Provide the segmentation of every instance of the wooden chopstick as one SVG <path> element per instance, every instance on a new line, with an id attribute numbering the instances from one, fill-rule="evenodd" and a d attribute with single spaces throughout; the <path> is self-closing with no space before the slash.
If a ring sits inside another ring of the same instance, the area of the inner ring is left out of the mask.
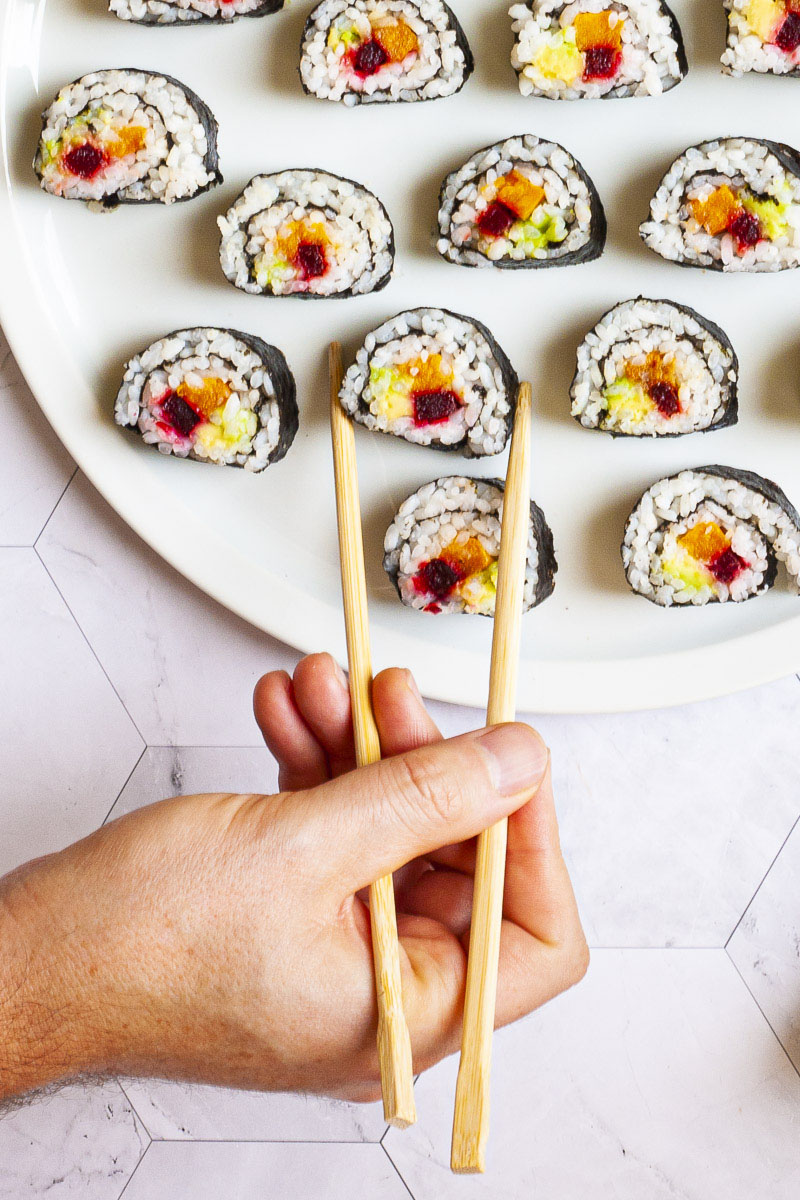
<path id="1" fill-rule="evenodd" d="M 478 840 L 460 1063 L 457 1080 L 450 1169 L 459 1173 L 484 1172 L 489 1123 L 491 1050 L 494 1025 L 507 844 L 507 822 L 505 818 L 480 835 Z M 486 725 L 514 721 L 523 594 L 530 514 L 530 463 L 531 387 L 523 382 L 519 391 L 504 496 Z"/>
<path id="2" fill-rule="evenodd" d="M 357 765 L 362 766 L 378 761 L 381 756 L 380 742 L 371 704 L 372 673 L 362 533 L 354 433 L 338 399 L 342 378 L 341 350 L 337 341 L 329 347 L 330 413 L 343 599 L 349 669 L 349 679 Z M 368 891 L 378 1011 L 377 1037 L 385 1121 L 396 1127 L 405 1129 L 416 1121 L 410 1037 L 403 1012 L 400 961 L 393 883 L 391 874 L 373 883 Z"/>

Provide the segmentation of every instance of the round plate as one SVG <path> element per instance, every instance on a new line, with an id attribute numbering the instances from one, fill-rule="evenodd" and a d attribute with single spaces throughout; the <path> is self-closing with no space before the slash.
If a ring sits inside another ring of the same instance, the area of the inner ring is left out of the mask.
<path id="1" fill-rule="evenodd" d="M 14 352 L 45 414 L 77 462 L 116 510 L 155 550 L 209 594 L 256 625 L 301 649 L 328 648 L 344 659 L 325 371 L 327 342 L 339 338 L 348 360 L 368 330 L 400 309 L 431 303 L 472 315 L 487 323 L 535 391 L 533 490 L 554 531 L 559 570 L 554 596 L 524 619 L 519 705 L 528 711 L 610 711 L 683 702 L 749 686 L 800 668 L 800 602 L 784 585 L 747 605 L 664 612 L 628 592 L 618 550 L 626 516 L 644 489 L 662 475 L 713 461 L 748 468 L 774 479 L 800 503 L 800 400 L 797 383 L 799 273 L 732 277 L 671 267 L 641 246 L 636 231 L 662 173 L 683 147 L 707 137 L 740 133 L 797 143 L 797 82 L 792 79 L 722 77 L 717 64 L 724 42 L 723 6 L 675 3 L 691 60 L 688 80 L 662 98 L 567 104 L 521 98 L 508 59 L 512 38 L 504 7 L 463 0 L 458 10 L 476 56 L 476 72 L 457 97 L 432 103 L 349 108 L 303 96 L 297 72 L 299 36 L 310 4 L 227 27 L 147 28 L 123 23 L 104 12 L 104 0 L 7 0 L 1 54 L 0 316 Z M 105 216 L 40 192 L 31 168 L 41 111 L 63 83 L 99 67 L 132 66 L 173 74 L 201 94 L 220 121 L 221 187 L 184 205 L 125 207 Z M 259 476 L 164 458 L 114 426 L 111 409 L 123 362 L 130 354 L 171 329 L 197 324 L 230 325 L 259 335 L 283 348 L 298 380 L 301 430 L 286 460 Z M 576 425 L 568 411 L 576 344 L 609 305 L 639 293 L 690 304 L 725 328 L 741 358 L 741 420 L 735 428 L 666 441 L 614 440 Z M 245 296 L 227 285 L 219 267 L 216 219 L 255 172 L 310 166 L 350 175 L 377 193 L 394 219 L 398 248 L 395 275 L 385 292 L 352 300 L 306 302 Z M 546 271 L 474 271 L 445 264 L 431 247 L 439 182 L 479 147 L 521 131 L 559 140 L 583 163 L 598 187 L 609 217 L 609 243 L 603 258 L 589 265 Z M 485 702 L 492 627 L 489 620 L 425 616 L 401 606 L 381 569 L 382 536 L 398 503 L 418 485 L 443 473 L 504 474 L 505 458 L 473 462 L 357 431 L 375 665 L 408 664 L 429 696 L 478 705 Z"/>

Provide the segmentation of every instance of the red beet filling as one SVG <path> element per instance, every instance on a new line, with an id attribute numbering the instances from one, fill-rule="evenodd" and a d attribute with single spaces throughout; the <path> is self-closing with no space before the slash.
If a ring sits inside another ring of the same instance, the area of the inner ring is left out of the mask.
<path id="1" fill-rule="evenodd" d="M 600 45 L 587 48 L 585 55 L 584 72 L 583 77 L 584 81 L 612 79 L 617 73 L 621 60 L 621 52 L 612 46 Z"/>
<path id="2" fill-rule="evenodd" d="M 649 394 L 661 414 L 666 417 L 672 417 L 681 411 L 678 390 L 674 385 L 664 381 L 653 384 L 649 390 Z"/>
<path id="3" fill-rule="evenodd" d="M 730 547 L 714 556 L 708 565 L 710 570 L 718 582 L 728 585 L 734 581 L 749 564 Z"/>
<path id="4" fill-rule="evenodd" d="M 188 437 L 201 421 L 201 417 L 192 406 L 176 393 L 172 392 L 162 406 L 162 412 L 172 428 L 181 436 Z"/>
<path id="5" fill-rule="evenodd" d="M 414 423 L 418 426 L 445 423 L 461 406 L 461 401 L 457 394 L 452 391 L 421 391 L 413 394 L 412 398 L 414 409 Z"/>
<path id="6" fill-rule="evenodd" d="M 441 600 L 446 599 L 463 577 L 456 566 L 439 558 L 430 560 L 421 566 L 415 578 L 415 584 L 419 590 L 432 595 Z"/>
<path id="7" fill-rule="evenodd" d="M 790 13 L 786 17 L 781 26 L 775 40 L 775 44 L 787 54 L 793 53 L 800 45 L 800 14 Z"/>
<path id="8" fill-rule="evenodd" d="M 66 154 L 64 160 L 67 169 L 73 174 L 87 181 L 94 178 L 107 161 L 104 152 L 97 147 L 88 142 L 72 147 Z"/>
<path id="9" fill-rule="evenodd" d="M 746 211 L 742 211 L 734 218 L 729 227 L 729 231 L 736 241 L 738 246 L 741 250 L 753 247 L 762 239 L 762 230 L 761 223 L 755 215 Z"/>
<path id="10" fill-rule="evenodd" d="M 325 274 L 328 268 L 324 247 L 314 243 L 301 243 L 298 247 L 295 257 L 295 264 L 303 281 L 319 277 Z"/>
<path id="11" fill-rule="evenodd" d="M 353 66 L 356 73 L 363 78 L 374 74 L 389 60 L 389 56 L 377 40 L 371 39 L 370 41 L 362 43 L 356 51 L 353 58 Z"/>
<path id="12" fill-rule="evenodd" d="M 500 201 L 494 201 L 480 214 L 477 220 L 477 226 L 484 235 L 497 238 L 504 235 L 507 231 L 518 219 L 515 213 Z"/>

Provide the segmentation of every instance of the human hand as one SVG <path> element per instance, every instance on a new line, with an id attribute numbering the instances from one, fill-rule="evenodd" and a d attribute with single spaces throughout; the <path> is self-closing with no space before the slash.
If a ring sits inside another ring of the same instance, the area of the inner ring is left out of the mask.
<path id="1" fill-rule="evenodd" d="M 0 959 L 10 969 L 0 987 L 0 1041 L 5 1050 L 0 1094 L 12 1095 L 75 1074 L 115 1072 L 169 1077 L 245 1088 L 316 1091 L 362 1101 L 379 1096 L 375 1003 L 368 912 L 362 890 L 379 876 L 395 870 L 405 1009 L 418 1070 L 458 1047 L 477 832 L 505 815 L 510 821 L 496 1023 L 514 1020 L 579 980 L 589 956 L 558 840 L 547 751 L 538 735 L 524 725 L 502 726 L 442 742 L 406 671 L 386 670 L 374 682 L 373 702 L 385 761 L 354 773 L 349 697 L 343 675 L 328 655 L 315 655 L 300 662 L 293 680 L 280 671 L 265 676 L 256 687 L 255 715 L 281 770 L 279 796 L 200 795 L 161 801 L 116 820 L 73 846 L 20 868 L 0 883 Z"/>

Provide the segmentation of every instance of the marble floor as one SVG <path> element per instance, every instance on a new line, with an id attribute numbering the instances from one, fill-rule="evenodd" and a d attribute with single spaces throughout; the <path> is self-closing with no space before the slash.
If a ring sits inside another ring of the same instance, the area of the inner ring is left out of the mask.
<path id="1" fill-rule="evenodd" d="M 563 840 L 593 954 L 588 976 L 578 988 L 496 1037 L 490 1169 L 484 1178 L 452 1178 L 447 1167 L 455 1062 L 450 1059 L 422 1076 L 417 1085 L 419 1123 L 406 1133 L 385 1130 L 379 1105 L 361 1107 L 300 1096 L 242 1094 L 142 1080 L 68 1088 L 0 1118 L 0 1199 L 163 1200 L 265 1200 L 441 1200 L 465 1196 L 520 1200 L 798 1200 L 800 1182 L 800 679 L 791 677 L 747 694 L 681 709 L 629 715 L 537 718 L 553 752 Z M 269 790 L 276 774 L 249 715 L 251 685 L 266 668 L 293 665 L 297 655 L 219 608 L 168 568 L 131 534 L 71 463 L 36 408 L 0 335 L 0 435 L 9 448 L 0 477 L 0 702 L 4 735 L 0 749 L 0 871 L 81 836 L 109 816 L 174 792 L 200 790 Z M 479 723 L 475 711 L 434 704 L 435 715 L 448 734 Z"/>

